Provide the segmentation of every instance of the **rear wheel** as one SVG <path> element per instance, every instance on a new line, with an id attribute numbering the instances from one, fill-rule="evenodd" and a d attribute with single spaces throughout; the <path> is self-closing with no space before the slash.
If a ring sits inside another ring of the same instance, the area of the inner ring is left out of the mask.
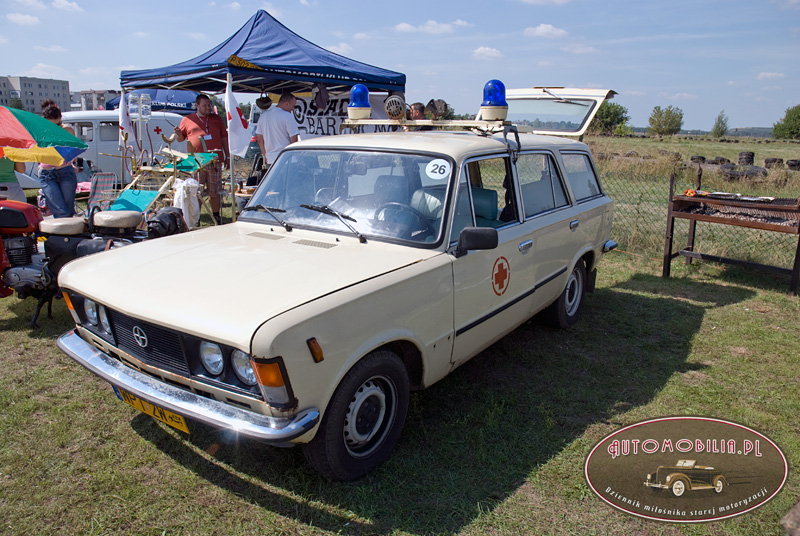
<path id="1" fill-rule="evenodd" d="M 367 355 L 348 372 L 337 388 L 330 402 L 314 439 L 303 447 L 304 456 L 313 467 L 328 478 L 345 481 L 357 479 L 384 462 L 389 456 L 398 440 L 406 418 L 410 390 L 407 372 L 401 360 L 393 352 L 382 350 Z"/>
<path id="2" fill-rule="evenodd" d="M 552 324 L 563 329 L 567 329 L 576 323 L 580 317 L 582 311 L 586 288 L 586 282 L 587 278 L 585 265 L 583 260 L 578 260 L 569 277 L 566 286 L 564 290 L 557 300 L 549 308 L 549 314 Z"/>
<path id="3" fill-rule="evenodd" d="M 717 476 L 713 481 L 713 483 L 714 489 L 716 493 L 721 493 L 723 490 L 725 486 L 725 481 L 723 477 L 721 476 Z"/>

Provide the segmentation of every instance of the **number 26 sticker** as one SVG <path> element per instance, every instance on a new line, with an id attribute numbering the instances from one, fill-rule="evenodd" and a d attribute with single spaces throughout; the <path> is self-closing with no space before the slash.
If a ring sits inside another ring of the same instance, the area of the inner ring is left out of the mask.
<path id="1" fill-rule="evenodd" d="M 426 167 L 426 175 L 430 178 L 436 180 L 445 180 L 449 177 L 451 170 L 451 165 L 447 160 L 441 159 L 435 159 L 428 163 Z"/>

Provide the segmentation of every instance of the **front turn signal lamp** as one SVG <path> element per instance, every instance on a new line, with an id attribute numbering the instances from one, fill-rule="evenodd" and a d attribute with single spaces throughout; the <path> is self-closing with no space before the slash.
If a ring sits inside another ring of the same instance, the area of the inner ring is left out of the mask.
<path id="1" fill-rule="evenodd" d="M 290 387 L 286 379 L 287 375 L 281 357 L 268 359 L 252 357 L 253 369 L 258 383 L 265 399 L 269 404 L 278 407 L 287 407 L 292 403 L 293 399 Z"/>

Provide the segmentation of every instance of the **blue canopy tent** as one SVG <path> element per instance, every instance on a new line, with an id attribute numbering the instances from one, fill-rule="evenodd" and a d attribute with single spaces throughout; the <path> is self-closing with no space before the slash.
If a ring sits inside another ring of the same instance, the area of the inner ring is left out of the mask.
<path id="1" fill-rule="evenodd" d="M 357 83 L 366 85 L 370 90 L 403 92 L 405 88 L 405 74 L 376 67 L 344 57 L 324 49 L 302 38 L 284 26 L 263 10 L 259 10 L 240 30 L 219 45 L 192 59 L 168 67 L 121 72 L 121 85 L 122 89 L 149 88 L 182 89 L 219 93 L 225 91 L 227 75 L 232 75 L 233 92 L 251 93 L 308 91 L 316 83 L 322 83 L 330 91 L 345 91 Z"/>
<path id="2" fill-rule="evenodd" d="M 188 114 L 195 111 L 195 101 L 198 93 L 194 91 L 182 90 L 152 89 L 138 89 L 126 94 L 127 96 L 141 94 L 146 94 L 151 96 L 151 111 L 165 111 L 183 114 Z M 119 107 L 120 97 L 115 98 L 106 102 L 106 110 L 114 110 Z"/>

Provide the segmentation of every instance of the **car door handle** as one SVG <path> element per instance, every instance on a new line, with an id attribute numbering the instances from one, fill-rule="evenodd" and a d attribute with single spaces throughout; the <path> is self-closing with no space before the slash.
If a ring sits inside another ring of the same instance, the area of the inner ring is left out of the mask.
<path id="1" fill-rule="evenodd" d="M 579 223 L 579 221 L 578 220 L 574 220 L 570 222 L 569 226 L 572 231 L 573 231 L 578 227 Z"/>
<path id="2" fill-rule="evenodd" d="M 532 240 L 527 240 L 521 243 L 520 243 L 518 247 L 520 252 L 524 254 L 532 248 Z"/>

